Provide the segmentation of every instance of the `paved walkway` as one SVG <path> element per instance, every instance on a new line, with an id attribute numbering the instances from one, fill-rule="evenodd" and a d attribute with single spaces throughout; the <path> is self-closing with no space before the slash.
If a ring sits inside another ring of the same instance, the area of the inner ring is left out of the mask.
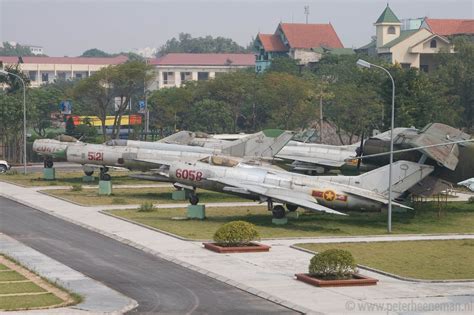
<path id="1" fill-rule="evenodd" d="M 318 288 L 309 286 L 294 279 L 294 273 L 306 272 L 311 254 L 288 247 L 293 243 L 316 241 L 347 241 L 347 238 L 323 238 L 288 240 L 271 240 L 263 242 L 272 246 L 270 253 L 234 254 L 216 254 L 203 249 L 200 243 L 185 241 L 108 216 L 99 213 L 98 209 L 80 206 L 42 194 L 34 190 L 0 182 L 0 194 L 9 198 L 100 232 L 162 257 L 203 273 L 257 295 L 277 302 L 302 312 L 336 314 L 355 312 L 364 313 L 402 313 L 402 309 L 423 313 L 422 305 L 434 308 L 459 307 L 458 311 L 449 313 L 471 313 L 474 302 L 474 282 L 440 283 L 407 282 L 367 271 L 363 273 L 381 280 L 377 286 L 350 288 Z M 472 238 L 472 235 L 442 235 L 442 239 Z M 377 241 L 384 236 L 362 238 L 352 238 L 359 241 Z M 416 236 L 393 236 L 393 240 L 409 239 Z M 439 311 L 439 315 L 447 312 Z"/>
<path id="2" fill-rule="evenodd" d="M 29 269 L 69 290 L 82 296 L 84 300 L 80 303 L 73 306 L 46 310 L 9 312 L 0 312 L 0 314 L 21 314 L 25 313 L 44 314 L 120 314 L 136 307 L 135 301 L 80 273 L 54 260 L 31 248 L 26 246 L 12 238 L 0 233 L 0 252 L 13 258 Z"/>

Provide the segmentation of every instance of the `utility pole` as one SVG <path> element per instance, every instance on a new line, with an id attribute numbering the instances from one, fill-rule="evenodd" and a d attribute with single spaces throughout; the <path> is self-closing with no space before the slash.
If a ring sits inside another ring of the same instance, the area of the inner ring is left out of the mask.
<path id="1" fill-rule="evenodd" d="M 308 24 L 308 17 L 310 13 L 309 10 L 309 5 L 305 5 L 307 6 L 304 6 L 304 13 L 306 16 L 306 24 Z"/>

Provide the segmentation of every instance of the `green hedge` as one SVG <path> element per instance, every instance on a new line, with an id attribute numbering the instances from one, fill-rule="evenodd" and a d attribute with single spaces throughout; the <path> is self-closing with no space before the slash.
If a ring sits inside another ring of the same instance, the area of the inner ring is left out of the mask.
<path id="1" fill-rule="evenodd" d="M 309 267 L 309 275 L 322 279 L 331 280 L 350 279 L 357 270 L 355 260 L 350 252 L 346 250 L 336 249 L 329 249 L 317 254 L 311 259 Z"/>
<path id="2" fill-rule="evenodd" d="M 236 246 L 246 245 L 255 240 L 259 239 L 259 234 L 254 225 L 250 223 L 243 221 L 232 221 L 220 227 L 215 233 L 213 238 L 215 243 L 219 244 L 218 245 L 227 247 Z"/>

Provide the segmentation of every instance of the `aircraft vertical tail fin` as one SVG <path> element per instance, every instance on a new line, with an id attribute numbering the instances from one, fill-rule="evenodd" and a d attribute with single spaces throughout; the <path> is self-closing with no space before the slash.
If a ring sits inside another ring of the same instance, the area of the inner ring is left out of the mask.
<path id="1" fill-rule="evenodd" d="M 398 161 L 392 164 L 392 192 L 393 198 L 396 198 L 415 185 L 429 175 L 435 169 L 429 165 L 419 164 L 415 162 L 403 161 Z M 388 196 L 389 184 L 389 165 L 387 165 L 358 176 L 351 177 L 349 184 L 352 186 L 369 190 L 383 195 Z"/>
<path id="2" fill-rule="evenodd" d="M 180 131 L 178 132 L 173 134 L 169 136 L 159 140 L 157 142 L 172 144 L 179 144 L 186 145 L 190 143 L 193 140 L 195 136 L 193 132 L 187 131 Z"/>
<path id="3" fill-rule="evenodd" d="M 222 147 L 222 153 L 236 157 L 249 157 L 268 158 L 272 158 L 290 141 L 293 136 L 293 132 L 275 129 L 268 129 L 231 142 Z"/>

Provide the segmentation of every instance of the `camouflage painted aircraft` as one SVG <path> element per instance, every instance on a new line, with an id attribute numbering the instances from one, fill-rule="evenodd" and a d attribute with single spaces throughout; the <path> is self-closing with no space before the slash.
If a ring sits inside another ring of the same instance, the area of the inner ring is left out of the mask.
<path id="1" fill-rule="evenodd" d="M 275 218 L 281 218 L 285 216 L 284 206 L 273 203 L 284 203 L 289 211 L 294 211 L 299 207 L 315 211 L 342 214 L 339 210 L 344 211 L 350 210 L 379 211 L 388 203 L 388 166 L 377 169 L 358 176 L 311 176 L 288 172 L 268 165 L 250 165 L 239 159 L 228 158 L 217 156 L 209 156 L 194 162 L 170 161 L 155 159 L 136 160 L 143 163 L 154 164 L 156 170 L 147 179 L 162 181 L 168 181 L 192 192 L 190 199 L 190 204 L 197 204 L 199 199 L 196 193 L 196 188 L 201 188 L 209 190 L 234 194 L 250 199 L 268 203 L 268 209 L 272 211 Z M 393 199 L 398 197 L 433 171 L 433 167 L 412 162 L 404 161 L 399 161 L 393 164 Z M 404 205 L 394 202 L 395 206 L 406 207 Z"/>

